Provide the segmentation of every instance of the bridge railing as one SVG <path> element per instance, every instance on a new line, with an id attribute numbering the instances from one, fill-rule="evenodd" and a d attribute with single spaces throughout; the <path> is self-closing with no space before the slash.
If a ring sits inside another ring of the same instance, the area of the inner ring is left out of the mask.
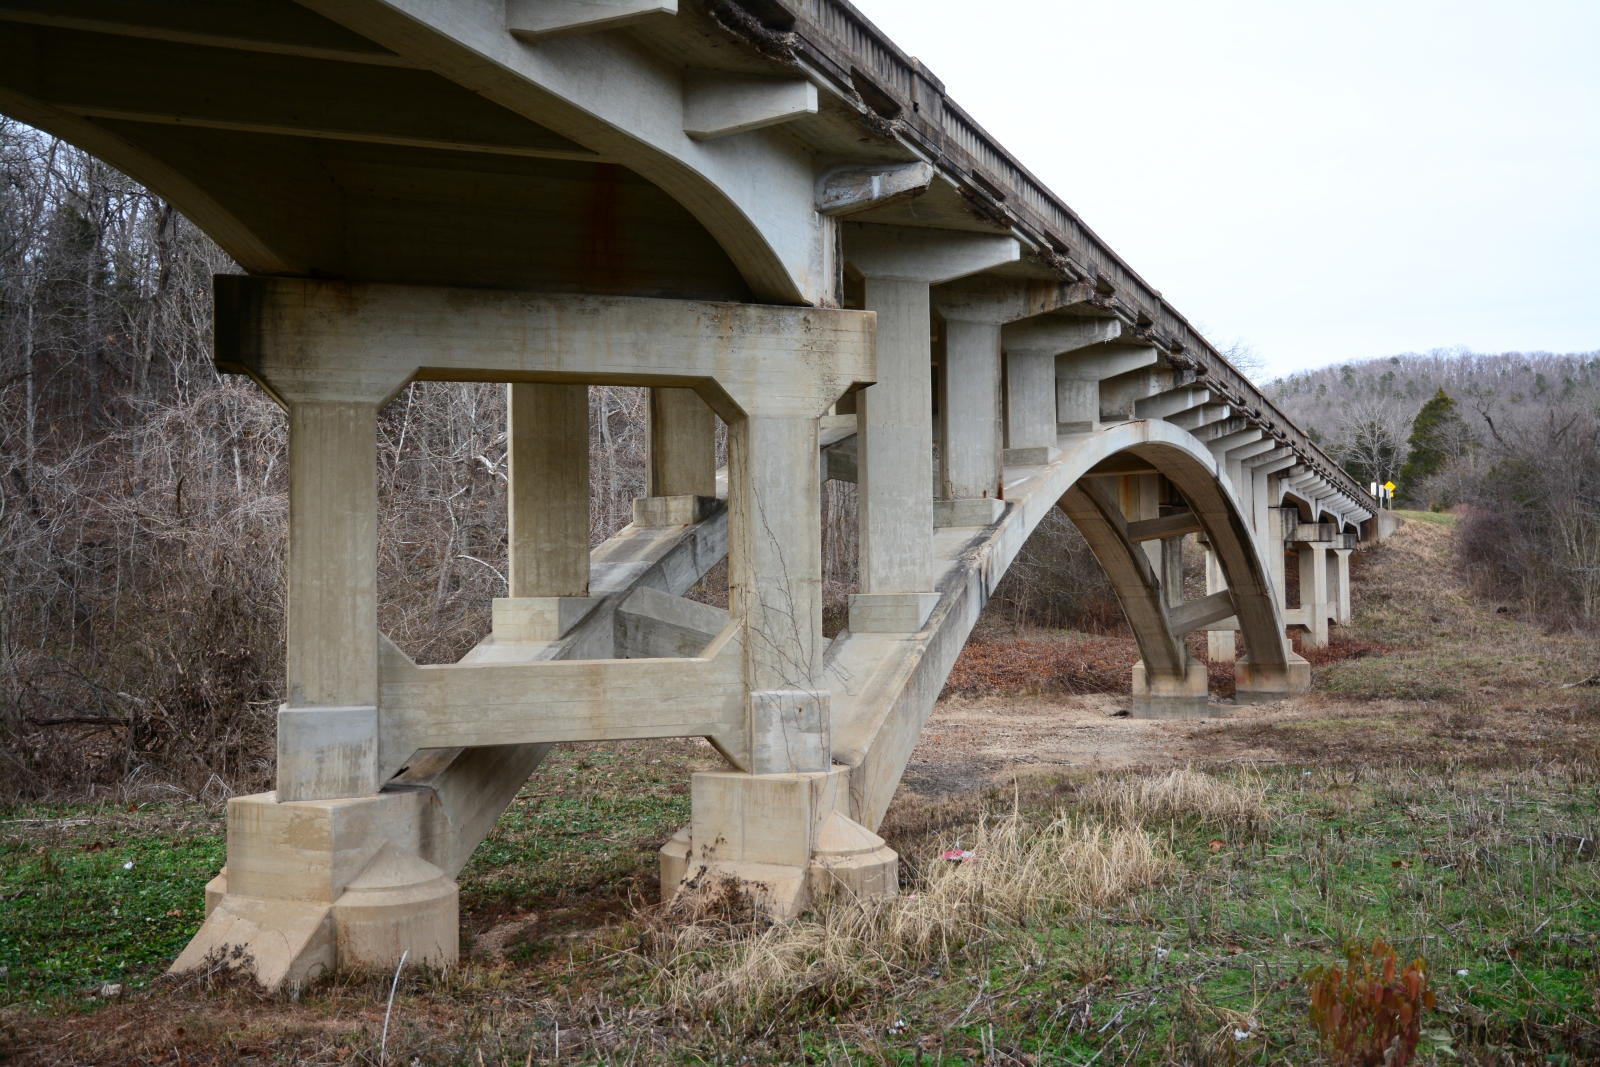
<path id="1" fill-rule="evenodd" d="M 1266 433 L 1294 449 L 1307 466 L 1364 507 L 1378 510 L 1369 494 L 1269 400 L 1152 287 L 1084 223 L 1080 217 L 945 94 L 943 84 L 914 58 L 905 54 L 847 0 L 732 0 L 757 20 L 788 22 L 786 47 L 848 95 L 855 95 L 890 130 L 926 153 L 928 160 L 954 181 L 975 210 L 1030 236 L 1054 267 L 1095 286 L 1101 302 L 1127 319 L 1141 335 L 1170 352 L 1175 363 L 1193 368 L 1204 384 L 1254 420 Z"/>

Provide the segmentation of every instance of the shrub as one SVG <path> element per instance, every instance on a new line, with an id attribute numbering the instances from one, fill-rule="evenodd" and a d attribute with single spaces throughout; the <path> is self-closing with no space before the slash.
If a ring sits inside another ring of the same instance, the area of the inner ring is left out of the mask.
<path id="1" fill-rule="evenodd" d="M 1422 959 L 1414 960 L 1401 971 L 1395 951 L 1379 938 L 1369 946 L 1351 944 L 1345 949 L 1346 967 L 1332 965 L 1313 969 L 1306 977 L 1311 989 L 1310 1019 L 1320 1035 L 1333 1063 L 1350 1067 L 1404 1067 L 1414 1053 L 1421 1036 L 1421 1015 L 1434 1006 L 1435 998 L 1428 986 Z"/>

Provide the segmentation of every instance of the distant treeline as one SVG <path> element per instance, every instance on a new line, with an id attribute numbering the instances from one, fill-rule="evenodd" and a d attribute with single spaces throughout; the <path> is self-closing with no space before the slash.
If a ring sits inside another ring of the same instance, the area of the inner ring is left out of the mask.
<path id="1" fill-rule="evenodd" d="M 1506 599 L 1556 625 L 1600 628 L 1600 351 L 1573 354 L 1529 353 L 1478 354 L 1463 350 L 1438 350 L 1349 363 L 1297 374 L 1268 384 L 1267 394 L 1362 483 L 1395 481 L 1399 507 L 1464 510 L 1460 542 L 1463 563 L 1483 591 Z"/>

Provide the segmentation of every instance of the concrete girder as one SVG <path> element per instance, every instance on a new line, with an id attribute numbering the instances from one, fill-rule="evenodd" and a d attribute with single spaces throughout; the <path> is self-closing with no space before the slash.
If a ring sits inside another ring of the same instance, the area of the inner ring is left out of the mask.
<path id="1" fill-rule="evenodd" d="M 426 68 L 632 170 L 661 189 L 694 215 L 730 257 L 759 301 L 831 304 L 835 299 L 830 229 L 814 209 L 815 172 L 809 149 L 774 130 L 759 130 L 703 142 L 685 132 L 688 104 L 679 68 L 638 48 L 620 35 L 576 32 L 542 40 L 532 47 L 508 30 L 505 7 L 498 4 L 441 4 L 431 0 L 302 0 L 307 7 Z"/>
<path id="2" fill-rule="evenodd" d="M 1175 415 L 1203 406 L 1211 401 L 1213 394 L 1207 389 L 1196 387 L 1186 387 L 1176 389 L 1136 402 L 1135 413 L 1139 418 L 1153 418 L 1168 419 Z"/>
<path id="3" fill-rule="evenodd" d="M 567 33 L 592 32 L 640 23 L 659 16 L 677 15 L 677 0 L 506 0 L 506 29 L 520 39 L 532 42 Z"/>
<path id="4" fill-rule="evenodd" d="M 686 76 L 684 132 L 696 140 L 711 140 L 777 125 L 818 113 L 818 92 L 813 82 L 798 78 L 784 78 L 699 72 Z"/>
<path id="5" fill-rule="evenodd" d="M 1168 420 L 1192 433 L 1204 426 L 1232 417 L 1232 408 L 1228 403 L 1212 402 L 1169 416 Z"/>
<path id="6" fill-rule="evenodd" d="M 834 167 L 824 172 L 817 180 L 815 191 L 815 205 L 818 213 L 842 218 L 861 211 L 884 207 L 918 197 L 928 191 L 935 177 L 932 165 L 919 161 L 913 163 Z"/>
<path id="7" fill-rule="evenodd" d="M 216 352 L 219 368 L 247 372 L 282 403 L 310 395 L 326 401 L 379 404 L 411 380 L 485 380 L 605 383 L 693 387 L 727 422 L 764 407 L 816 419 L 846 390 L 871 383 L 876 376 L 872 317 L 860 312 L 624 297 L 604 297 L 432 287 L 352 284 L 288 278 L 249 278 L 224 275 L 217 278 Z M 459 325 L 470 314 L 472 330 Z"/>

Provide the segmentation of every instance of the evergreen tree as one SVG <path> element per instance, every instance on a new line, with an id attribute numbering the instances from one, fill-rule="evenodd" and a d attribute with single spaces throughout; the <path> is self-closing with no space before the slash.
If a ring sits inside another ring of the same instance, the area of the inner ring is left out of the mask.
<path id="1" fill-rule="evenodd" d="M 1441 387 L 1422 407 L 1414 420 L 1408 443 L 1407 456 L 1399 472 L 1397 496 L 1411 505 L 1436 503 L 1428 498 L 1426 482 L 1442 471 L 1466 433 L 1466 428 L 1453 399 Z"/>

